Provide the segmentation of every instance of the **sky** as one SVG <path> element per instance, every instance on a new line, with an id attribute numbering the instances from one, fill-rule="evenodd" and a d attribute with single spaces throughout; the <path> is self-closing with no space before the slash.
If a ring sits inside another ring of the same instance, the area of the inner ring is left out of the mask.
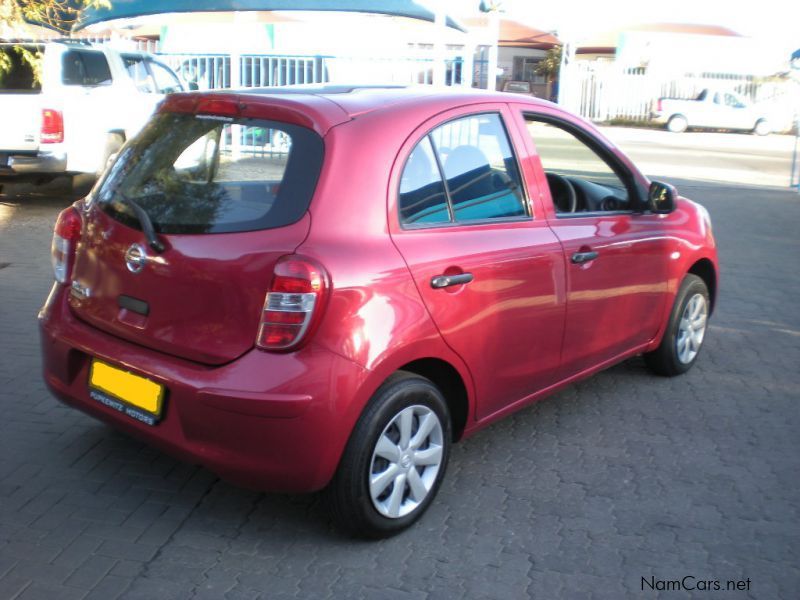
<path id="1" fill-rule="evenodd" d="M 634 23 L 657 22 L 692 23 L 721 25 L 748 36 L 763 40 L 765 44 L 777 44 L 788 53 L 800 47 L 800 3 L 796 0 L 759 0 L 755 2 L 738 2 L 734 0 L 508 0 L 502 0 L 501 4 L 507 16 L 524 22 L 539 29 L 556 30 L 580 37 L 592 32 L 603 31 Z M 459 6 L 470 8 L 480 0 L 451 0 Z"/>

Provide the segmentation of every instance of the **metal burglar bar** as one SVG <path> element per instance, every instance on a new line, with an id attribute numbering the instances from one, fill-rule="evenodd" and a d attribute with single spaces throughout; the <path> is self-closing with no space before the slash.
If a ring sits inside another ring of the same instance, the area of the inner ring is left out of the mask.
<path id="1" fill-rule="evenodd" d="M 433 83 L 433 59 L 425 56 L 399 57 L 350 57 L 242 54 L 238 57 L 239 67 L 239 86 L 244 88 L 280 86 L 302 84 L 324 83 L 332 81 L 413 84 L 429 85 Z M 195 83 L 200 90 L 225 89 L 231 87 L 231 57 L 227 54 L 181 54 L 165 53 L 158 55 L 160 60 L 168 64 L 185 84 Z M 460 55 L 445 58 L 445 84 L 450 86 L 471 84 L 471 74 L 464 72 L 466 62 Z"/>
<path id="2" fill-rule="evenodd" d="M 258 88 L 305 84 L 326 83 L 331 81 L 388 83 L 429 85 L 433 83 L 433 59 L 424 56 L 404 57 L 349 57 L 245 54 L 233 57 L 234 64 L 238 63 L 237 73 L 231 73 L 232 57 L 227 54 L 162 53 L 157 57 L 172 68 L 187 87 L 195 83 L 199 90 L 229 89 L 237 79 L 239 88 Z M 262 156 L 285 152 L 285 140 L 273 138 L 275 134 L 251 127 L 233 127 L 222 141 L 222 151 L 233 155 L 246 154 Z M 464 73 L 465 60 L 459 56 L 445 58 L 445 84 L 449 86 L 464 85 L 468 73 Z"/>

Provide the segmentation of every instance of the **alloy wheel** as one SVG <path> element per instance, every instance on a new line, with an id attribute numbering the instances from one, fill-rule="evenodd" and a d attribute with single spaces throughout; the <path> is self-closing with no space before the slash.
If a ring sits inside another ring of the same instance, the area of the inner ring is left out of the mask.
<path id="1" fill-rule="evenodd" d="M 384 517 L 395 519 L 408 515 L 424 501 L 433 487 L 442 463 L 444 437 L 442 424 L 436 412 L 426 406 L 414 405 L 403 409 L 393 417 L 378 438 L 372 453 L 368 484 L 373 507 Z"/>
<path id="2" fill-rule="evenodd" d="M 705 335 L 708 313 L 708 305 L 704 295 L 697 293 L 692 296 L 687 303 L 681 316 L 676 337 L 676 347 L 678 359 L 683 364 L 690 364 L 698 354 Z"/>

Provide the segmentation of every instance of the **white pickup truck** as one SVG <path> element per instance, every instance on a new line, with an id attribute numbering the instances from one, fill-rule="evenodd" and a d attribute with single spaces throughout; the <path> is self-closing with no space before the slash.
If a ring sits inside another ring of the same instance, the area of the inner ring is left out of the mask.
<path id="1" fill-rule="evenodd" d="M 751 131 L 758 135 L 768 135 L 771 131 L 771 126 L 765 114 L 737 94 L 729 91 L 716 91 L 705 88 L 694 100 L 661 98 L 654 102 L 651 111 L 651 119 L 656 123 L 665 125 L 668 130 L 674 132 L 684 132 L 688 127 L 719 129 L 742 130 Z"/>
<path id="2" fill-rule="evenodd" d="M 118 151 L 124 142 L 143 126 L 165 94 L 183 90 L 182 84 L 171 70 L 148 54 L 137 52 L 119 52 L 106 47 L 70 42 L 48 42 L 40 44 L 0 43 L 0 182 L 24 179 L 45 181 L 59 174 L 99 173 L 105 166 L 110 155 Z M 25 58 L 21 48 L 37 56 L 38 70 Z"/>

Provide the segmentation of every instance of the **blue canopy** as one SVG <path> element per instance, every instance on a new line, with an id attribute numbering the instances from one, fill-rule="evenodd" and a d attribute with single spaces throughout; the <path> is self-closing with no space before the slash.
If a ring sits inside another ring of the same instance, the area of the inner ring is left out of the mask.
<path id="1" fill-rule="evenodd" d="M 72 28 L 73 32 L 96 23 L 118 19 L 168 13 L 203 12 L 259 11 L 313 11 L 373 13 L 419 19 L 433 22 L 436 14 L 431 9 L 415 0 L 227 0 L 111 0 L 111 6 L 107 8 L 84 8 Z M 461 31 L 465 31 L 462 25 L 448 16 L 447 26 Z"/>

